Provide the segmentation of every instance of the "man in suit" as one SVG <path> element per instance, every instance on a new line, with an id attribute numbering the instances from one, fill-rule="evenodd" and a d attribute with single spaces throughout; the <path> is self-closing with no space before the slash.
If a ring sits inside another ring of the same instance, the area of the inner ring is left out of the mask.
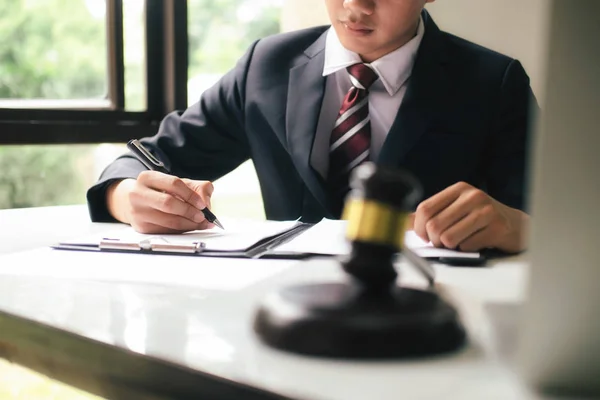
<path id="1" fill-rule="evenodd" d="M 530 104 L 533 98 L 527 75 L 518 61 L 440 31 L 423 7 L 432 0 L 325 0 L 332 26 L 314 28 L 267 37 L 254 43 L 231 71 L 187 110 L 170 113 L 162 122 L 158 134 L 141 141 L 168 166 L 173 176 L 146 170 L 131 154 L 120 157 L 104 171 L 98 183 L 87 192 L 92 220 L 98 221 L 118 220 L 132 225 L 136 230 L 148 233 L 177 232 L 210 227 L 199 210 L 209 205 L 213 188 L 210 182 L 226 174 L 251 157 L 261 185 L 266 215 L 268 219 L 291 220 L 300 217 L 307 221 L 339 217 L 351 170 L 368 159 L 378 164 L 406 169 L 420 179 L 426 196 L 413 215 L 413 227 L 420 236 L 438 246 L 471 250 L 491 247 L 511 252 L 524 250 L 528 216 L 524 211 L 526 148 Z"/>

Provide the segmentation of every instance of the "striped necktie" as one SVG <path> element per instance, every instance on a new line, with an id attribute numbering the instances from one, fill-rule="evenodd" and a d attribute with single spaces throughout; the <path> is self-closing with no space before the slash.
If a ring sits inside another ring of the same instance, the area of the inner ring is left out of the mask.
<path id="1" fill-rule="evenodd" d="M 365 161 L 369 160 L 371 137 L 368 97 L 368 89 L 378 78 L 377 74 L 367 65 L 360 63 L 347 68 L 352 85 L 344 99 L 333 129 L 330 140 L 328 182 L 330 199 L 334 214 L 341 214 L 344 200 L 349 190 L 349 178 L 352 170 Z"/>

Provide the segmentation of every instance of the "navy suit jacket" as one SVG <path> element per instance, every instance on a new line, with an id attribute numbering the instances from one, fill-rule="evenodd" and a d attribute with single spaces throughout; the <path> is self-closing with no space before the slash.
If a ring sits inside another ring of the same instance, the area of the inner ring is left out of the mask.
<path id="1" fill-rule="evenodd" d="M 325 87 L 323 72 L 326 26 L 272 36 L 256 41 L 232 70 L 202 95 L 201 100 L 183 112 L 177 111 L 165 117 L 156 135 L 141 141 L 164 161 L 174 175 L 202 180 L 216 180 L 250 158 L 254 163 L 260 183 L 267 219 L 317 221 L 324 217 L 339 218 L 339 211 L 329 207 L 323 178 L 310 166 L 310 156 Z M 440 31 L 428 14 L 424 10 L 425 34 L 418 52 L 406 94 L 376 162 L 382 165 L 404 168 L 417 177 L 423 186 L 424 199 L 461 180 L 486 190 L 492 197 L 512 207 L 523 209 L 524 203 L 528 126 L 531 105 L 536 107 L 526 73 L 518 61 Z M 111 164 L 86 195 L 93 221 L 111 221 L 105 202 L 106 187 L 116 179 L 135 178 L 145 167 L 130 155 L 124 155 Z"/>

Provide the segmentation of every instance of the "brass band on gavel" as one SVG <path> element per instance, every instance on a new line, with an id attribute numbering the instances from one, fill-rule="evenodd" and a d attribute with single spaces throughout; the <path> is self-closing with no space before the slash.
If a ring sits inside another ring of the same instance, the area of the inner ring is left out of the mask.
<path id="1" fill-rule="evenodd" d="M 346 238 L 351 242 L 355 241 L 390 246 L 397 250 L 401 250 L 403 246 L 403 241 L 406 229 L 407 212 L 397 210 L 391 206 L 371 199 L 359 198 L 350 198 L 346 203 L 342 219 L 348 220 L 346 234 Z"/>

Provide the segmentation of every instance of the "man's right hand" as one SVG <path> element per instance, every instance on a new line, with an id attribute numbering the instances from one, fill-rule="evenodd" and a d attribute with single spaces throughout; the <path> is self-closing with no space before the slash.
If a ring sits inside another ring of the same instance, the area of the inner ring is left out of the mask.
<path id="1" fill-rule="evenodd" d="M 107 207 L 112 216 L 122 222 L 130 224 L 135 230 L 141 233 L 179 233 L 194 230 L 212 228 L 214 225 L 207 221 L 200 210 L 210 206 L 210 198 L 214 189 L 213 184 L 208 181 L 199 181 L 184 179 L 154 171 L 143 171 L 136 179 L 125 179 L 111 185 L 106 192 Z"/>

